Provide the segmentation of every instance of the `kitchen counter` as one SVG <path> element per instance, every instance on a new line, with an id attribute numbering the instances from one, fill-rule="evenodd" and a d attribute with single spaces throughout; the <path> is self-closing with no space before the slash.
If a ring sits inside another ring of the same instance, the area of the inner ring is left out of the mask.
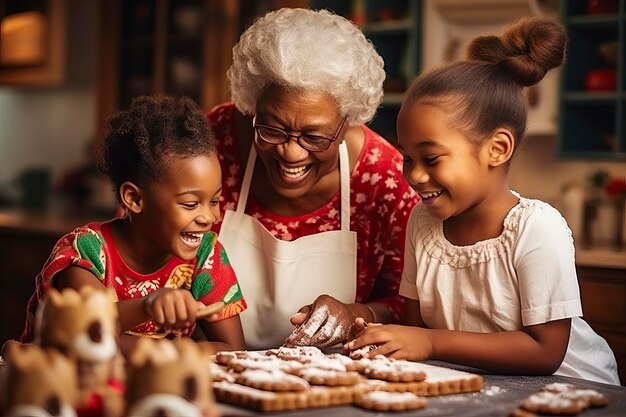
<path id="1" fill-rule="evenodd" d="M 49 256 L 54 245 L 59 238 L 77 227 L 93 221 L 100 221 L 108 219 L 105 215 L 100 213 L 79 212 L 75 209 L 63 209 L 58 207 L 45 210 L 27 210 L 20 208 L 0 208 L 0 318 L 0 345 L 6 340 L 19 337 L 24 323 L 27 302 L 34 290 L 35 278 Z"/>
<path id="2" fill-rule="evenodd" d="M 592 267 L 611 268 L 626 269 L 626 248 L 622 248 L 621 250 L 613 249 L 594 249 L 576 248 L 576 265 L 579 266 Z"/>
<path id="3" fill-rule="evenodd" d="M 100 213 L 92 213 L 80 212 L 76 209 L 72 210 L 65 210 L 58 208 L 54 208 L 47 210 L 30 210 L 19 208 L 0 208 L 0 228 L 5 229 L 30 233 L 37 233 L 45 235 L 51 235 L 60 236 L 71 231 L 77 227 L 95 221 L 102 221 L 111 217 Z"/>
<path id="4" fill-rule="evenodd" d="M 543 386 L 552 383 L 570 383 L 581 389 L 593 389 L 608 396 L 609 402 L 606 407 L 587 409 L 580 414 L 581 417 L 612 417 L 623 416 L 626 408 L 626 387 L 603 384 L 585 380 L 560 376 L 520 376 L 498 375 L 483 373 L 484 383 L 484 389 L 480 392 L 464 394 L 446 395 L 426 398 L 428 403 L 425 409 L 400 413 L 403 416 L 436 417 L 434 416 L 498 417 L 507 416 L 525 399 L 529 396 L 540 391 Z M 325 417 L 329 416 L 344 417 L 397 416 L 398 412 L 372 412 L 349 405 L 317 408 L 279 413 L 281 417 Z M 240 407 L 219 403 L 219 407 L 223 416 L 257 416 L 268 415 Z M 481 372 L 474 369 L 438 361 L 425 361 L 429 364 L 457 369 L 477 373 Z"/>

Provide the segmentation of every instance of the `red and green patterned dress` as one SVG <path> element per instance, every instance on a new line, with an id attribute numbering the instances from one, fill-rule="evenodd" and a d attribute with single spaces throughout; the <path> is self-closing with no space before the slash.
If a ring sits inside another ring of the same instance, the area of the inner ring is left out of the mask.
<path id="1" fill-rule="evenodd" d="M 21 337 L 21 342 L 31 342 L 33 338 L 35 314 L 46 290 L 52 286 L 54 275 L 72 265 L 88 270 L 107 287 L 114 289 L 118 301 L 144 297 L 161 287 L 181 288 L 190 290 L 196 299 L 207 305 L 221 300 L 227 305 L 219 314 L 219 319 L 225 319 L 241 313 L 247 306 L 227 256 L 215 233 L 205 234 L 195 259 L 185 260 L 173 257 L 157 271 L 149 274 L 139 274 L 128 267 L 122 259 L 115 245 L 110 228 L 110 223 L 105 223 L 93 223 L 78 228 L 61 238 L 56 244 L 41 272 L 37 277 L 35 291 L 28 303 L 26 325 Z M 152 320 L 139 325 L 127 333 L 131 334 L 152 336 L 157 338 L 167 336 L 158 331 Z M 190 335 L 193 329 L 193 328 L 183 330 L 182 335 Z"/>

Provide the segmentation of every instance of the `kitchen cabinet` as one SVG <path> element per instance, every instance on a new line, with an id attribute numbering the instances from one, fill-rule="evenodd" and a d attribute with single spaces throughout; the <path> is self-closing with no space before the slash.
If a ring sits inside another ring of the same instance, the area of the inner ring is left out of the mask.
<path id="1" fill-rule="evenodd" d="M 311 0 L 309 6 L 314 9 L 328 9 L 351 20 L 361 28 L 365 35 L 373 44 L 384 60 L 385 64 L 386 79 L 384 83 L 384 96 L 382 104 L 370 125 L 374 130 L 391 142 L 395 143 L 397 139 L 395 123 L 403 97 L 404 92 L 414 77 L 420 71 L 421 51 L 421 24 L 422 2 L 417 0 L 360 0 L 349 2 L 338 0 Z"/>
<path id="2" fill-rule="evenodd" d="M 133 97 L 145 94 L 161 94 L 184 95 L 191 97 L 205 110 L 228 99 L 229 95 L 226 79 L 226 72 L 231 62 L 231 50 L 239 35 L 239 1 L 201 0 L 113 0 L 102 2 L 98 91 L 98 132 L 102 131 L 105 119 L 113 112 L 129 105 Z"/>
<path id="3" fill-rule="evenodd" d="M 110 217 L 103 213 L 85 213 L 83 207 L 79 213 L 68 209 L 60 209 L 35 210 L 20 208 L 7 209 L 3 208 L 0 211 L 0 347 L 6 340 L 19 338 L 24 326 L 27 303 L 35 288 L 35 279 L 51 253 L 54 245 L 61 236 L 72 231 L 77 227 L 93 221 L 104 221 Z"/>
<path id="4" fill-rule="evenodd" d="M 19 338 L 24 327 L 27 303 L 35 288 L 35 279 L 50 254 L 55 243 L 61 235 L 52 232 L 26 231 L 0 227 L 0 346 L 7 340 Z"/>
<path id="5" fill-rule="evenodd" d="M 0 0 L 0 85 L 7 86 L 32 87 L 49 87 L 61 85 L 65 81 L 68 8 L 68 0 L 44 0 L 34 1 L 12 0 Z"/>
<path id="6" fill-rule="evenodd" d="M 626 385 L 626 269 L 586 266 L 579 266 L 577 268 L 583 307 L 583 317 L 597 333 L 606 339 L 613 351 L 617 360 L 621 384 Z"/>
<path id="7" fill-rule="evenodd" d="M 560 107 L 560 129 L 559 152 L 562 157 L 592 159 L 611 161 L 626 161 L 626 53 L 626 0 L 571 0 L 562 2 L 562 21 L 569 31 L 570 39 L 567 64 L 564 69 L 561 84 Z"/>
<path id="8" fill-rule="evenodd" d="M 541 15 L 550 18 L 558 18 L 559 5 L 556 0 L 422 0 L 423 8 L 422 71 L 458 60 L 464 59 L 467 48 L 472 40 L 478 36 L 495 35 L 500 34 L 506 26 L 523 16 Z M 558 127 L 558 104 L 560 71 L 556 69 L 548 72 L 538 84 L 526 89 L 529 105 L 526 135 L 537 137 L 556 136 Z"/>

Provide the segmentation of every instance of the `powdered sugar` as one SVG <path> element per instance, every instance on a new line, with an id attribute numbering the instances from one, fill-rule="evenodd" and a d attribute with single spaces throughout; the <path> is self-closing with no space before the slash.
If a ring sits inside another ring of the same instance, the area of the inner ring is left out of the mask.
<path id="1" fill-rule="evenodd" d="M 327 306 L 322 304 L 315 308 L 305 322 L 294 330 L 286 340 L 284 345 L 297 345 L 302 346 L 306 345 L 324 347 L 331 346 L 343 341 L 347 338 L 347 330 L 344 326 L 344 321 L 341 314 L 333 314 Z"/>
<path id="2" fill-rule="evenodd" d="M 503 392 L 505 392 L 505 390 L 498 386 L 492 386 L 488 388 L 483 390 L 482 392 L 486 395 L 488 396 L 492 396 L 497 395 Z"/>
<path id="3" fill-rule="evenodd" d="M 259 383 L 270 383 L 270 384 L 282 382 L 293 385 L 293 388 L 298 387 L 305 389 L 309 387 L 308 383 L 302 379 L 293 375 L 291 375 L 279 370 L 269 370 L 249 369 L 251 370 L 246 370 L 240 373 L 240 378 Z"/>

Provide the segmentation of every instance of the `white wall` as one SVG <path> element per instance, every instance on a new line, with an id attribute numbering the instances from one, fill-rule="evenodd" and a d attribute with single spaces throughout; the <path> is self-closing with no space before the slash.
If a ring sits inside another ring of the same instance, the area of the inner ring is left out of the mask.
<path id="1" fill-rule="evenodd" d="M 613 175 L 626 176 L 626 162 L 596 162 L 558 159 L 557 154 L 558 145 L 556 136 L 546 137 L 528 137 L 514 160 L 510 174 L 510 187 L 525 196 L 545 200 L 558 207 L 561 187 L 568 182 L 577 181 L 583 185 L 591 173 L 600 169 L 607 171 Z"/>
<path id="2" fill-rule="evenodd" d="M 97 37 L 98 31 L 97 6 L 98 2 L 91 0 L 68 0 L 68 11 L 67 71 L 65 83 L 59 87 L 31 89 L 0 87 L 0 186 L 5 186 L 16 178 L 23 169 L 34 166 L 49 168 L 55 178 L 64 170 L 78 164 L 85 158 L 85 144 L 95 136 Z"/>

